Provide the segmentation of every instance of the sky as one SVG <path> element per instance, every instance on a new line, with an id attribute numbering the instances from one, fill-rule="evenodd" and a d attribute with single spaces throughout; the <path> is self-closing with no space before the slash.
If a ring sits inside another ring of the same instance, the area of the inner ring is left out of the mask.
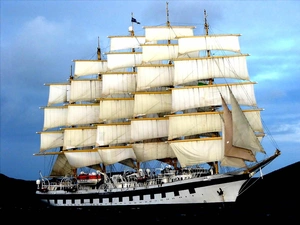
<path id="1" fill-rule="evenodd" d="M 35 180 L 39 178 L 39 171 L 48 171 L 47 160 L 42 156 L 33 156 L 40 149 L 40 136 L 36 133 L 42 130 L 43 122 L 43 110 L 39 109 L 47 104 L 49 88 L 44 83 L 53 83 L 66 82 L 70 74 L 73 59 L 91 59 L 95 57 L 99 37 L 102 52 L 107 52 L 109 48 L 109 41 L 107 36 L 116 35 L 127 35 L 132 13 L 141 24 L 135 26 L 135 34 L 143 34 L 143 26 L 162 25 L 166 24 L 166 1 L 159 0 L 135 1 L 115 1 L 111 0 L 87 1 L 61 1 L 57 0 L 27 1 L 1 0 L 1 7 L 1 68 L 1 118 L 0 173 L 12 178 L 26 180 Z M 281 155 L 261 171 L 266 174 L 300 161 L 300 86 L 299 82 L 300 74 L 300 52 L 299 37 L 300 5 L 299 1 L 277 1 L 273 0 L 253 1 L 205 1 L 169 0 L 169 18 L 172 25 L 196 25 L 195 34 L 203 34 L 203 26 L 204 20 L 203 11 L 206 10 L 210 27 L 210 33 L 238 33 L 242 35 L 240 39 L 241 51 L 251 55 L 247 58 L 249 75 L 252 81 L 259 83 L 255 86 L 257 105 L 264 109 L 262 113 L 263 121 L 268 133 L 266 137 L 271 143 L 262 141 L 265 149 L 272 156 L 276 148 L 280 149 Z"/>

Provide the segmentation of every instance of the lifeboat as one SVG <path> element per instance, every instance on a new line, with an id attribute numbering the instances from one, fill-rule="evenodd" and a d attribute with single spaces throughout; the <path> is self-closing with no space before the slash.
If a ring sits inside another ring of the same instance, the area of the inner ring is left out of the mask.
<path id="1" fill-rule="evenodd" d="M 78 184 L 85 185 L 95 185 L 101 181 L 102 179 L 101 174 L 99 173 L 94 172 L 90 173 L 86 173 L 82 172 L 77 176 L 77 180 Z"/>

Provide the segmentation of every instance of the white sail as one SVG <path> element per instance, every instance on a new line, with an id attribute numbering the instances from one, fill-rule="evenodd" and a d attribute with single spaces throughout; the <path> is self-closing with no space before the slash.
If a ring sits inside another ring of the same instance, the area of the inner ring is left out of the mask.
<path id="1" fill-rule="evenodd" d="M 46 132 L 40 132 L 40 152 L 43 152 L 49 149 L 51 149 L 61 147 L 63 146 L 64 138 L 64 132 L 62 131 L 48 131 Z"/>
<path id="2" fill-rule="evenodd" d="M 218 161 L 223 159 L 224 155 L 222 144 L 222 138 L 203 138 L 201 139 L 194 139 L 177 141 L 173 141 L 169 142 L 171 147 L 176 155 L 178 160 L 180 163 L 181 167 L 191 166 L 193 165 L 210 162 Z"/>
<path id="3" fill-rule="evenodd" d="M 135 102 L 133 98 L 125 98 L 121 99 L 102 99 L 100 100 L 99 119 L 101 121 L 109 120 L 113 120 L 123 118 L 132 118 L 133 116 L 134 108 L 134 104 Z"/>
<path id="4" fill-rule="evenodd" d="M 150 139 L 156 138 L 167 137 L 168 135 L 168 131 L 169 123 L 168 118 L 143 118 L 139 119 L 132 119 L 131 122 L 131 142 L 135 142 Z"/>
<path id="5" fill-rule="evenodd" d="M 233 136 L 233 145 L 242 148 L 251 150 L 255 155 L 256 152 L 260 152 L 265 153 L 265 152 L 259 140 L 255 134 L 253 127 L 251 125 L 242 111 L 236 99 L 231 91 L 229 92 L 230 96 L 232 108 L 233 131 L 234 135 Z"/>
<path id="6" fill-rule="evenodd" d="M 113 51 L 127 49 L 139 48 L 141 44 L 144 44 L 145 42 L 145 37 L 141 36 L 109 36 L 110 40 L 110 50 Z"/>
<path id="7" fill-rule="evenodd" d="M 62 84 L 45 84 L 49 86 L 49 93 L 48 102 L 47 106 L 51 106 L 52 105 L 61 103 L 65 103 L 69 101 L 69 97 L 70 85 L 69 83 L 66 83 Z"/>
<path id="8" fill-rule="evenodd" d="M 98 152 L 100 156 L 103 161 L 104 165 L 111 165 L 127 159 L 131 159 L 136 160 L 136 157 L 131 146 L 113 146 L 111 147 L 110 147 L 98 149 Z"/>
<path id="9" fill-rule="evenodd" d="M 57 107 L 49 107 L 43 108 L 44 110 L 44 120 L 43 131 L 48 130 L 48 129 L 58 127 L 65 126 L 67 125 L 68 111 L 68 107 L 66 106 L 61 106 Z"/>
<path id="10" fill-rule="evenodd" d="M 152 88 L 154 87 L 169 86 L 173 85 L 173 81 L 174 67 L 173 65 L 165 64 L 154 64 L 156 65 L 152 65 L 138 66 L 137 70 L 136 81 L 136 91 L 140 91 Z"/>
<path id="11" fill-rule="evenodd" d="M 52 170 L 50 176 L 68 176 L 73 175 L 74 171 L 75 168 L 76 170 L 76 167 L 71 166 L 68 160 L 64 154 L 58 154 L 54 164 L 52 168 Z"/>
<path id="12" fill-rule="evenodd" d="M 228 161 L 225 163 L 233 163 L 234 166 L 236 166 L 238 162 L 242 165 L 244 160 L 245 161 L 255 162 L 256 160 L 254 153 L 249 149 L 237 146 L 234 143 L 234 136 L 236 135 L 244 139 L 242 140 L 248 143 L 249 143 L 249 140 L 247 140 L 247 137 L 243 136 L 238 133 L 235 132 L 238 130 L 233 127 L 238 126 L 233 119 L 233 111 L 237 110 L 241 111 L 242 110 L 238 107 L 233 107 L 231 112 L 222 95 L 221 96 L 223 109 L 224 115 L 223 113 L 224 124 L 222 133 L 224 150 L 224 155 L 229 160 L 221 160 L 224 161 Z M 235 158 L 235 160 L 231 160 L 231 158 Z M 242 112 L 238 113 L 242 115 Z M 248 122 L 246 121 L 242 121 L 246 123 Z M 231 90 L 228 87 L 229 91 Z M 220 163 L 223 164 L 223 162 Z"/>
<path id="13" fill-rule="evenodd" d="M 193 29 L 196 27 L 192 26 L 146 26 L 144 27 L 145 31 L 146 42 L 149 42 L 159 40 L 169 40 L 178 39 L 179 37 L 192 36 L 193 36 Z"/>
<path id="14" fill-rule="evenodd" d="M 179 114 L 169 115 L 169 126 L 168 139 L 170 140 L 181 137 L 185 136 L 198 135 L 205 133 L 212 132 L 222 132 L 223 121 L 222 116 L 223 112 L 202 112 L 200 113 Z M 262 124 L 259 110 L 250 110 L 248 111 L 243 111 L 246 117 L 254 131 L 258 132 L 263 133 L 263 128 Z"/>
<path id="15" fill-rule="evenodd" d="M 169 126 L 168 139 L 171 140 L 177 138 L 179 138 L 185 136 L 189 136 L 198 134 L 199 135 L 203 133 L 214 132 L 220 132 L 222 128 L 222 120 L 221 116 L 219 112 L 206 112 L 204 113 L 200 113 L 180 114 L 176 114 L 169 116 Z"/>
<path id="16" fill-rule="evenodd" d="M 232 91 L 237 98 L 238 103 L 242 105 L 256 106 L 256 99 L 254 93 L 253 83 L 249 82 L 245 83 L 226 84 L 212 85 L 208 85 L 198 86 L 179 88 L 172 88 L 172 111 L 174 112 L 186 109 L 201 107 L 212 106 L 217 106 L 222 105 L 222 101 L 220 96 L 220 92 L 224 98 L 226 102 L 230 102 L 230 98 L 229 93 L 227 86 L 229 85 L 231 87 Z"/>
<path id="17" fill-rule="evenodd" d="M 141 115 L 157 113 L 169 112 L 171 111 L 172 101 L 172 96 L 170 91 L 166 91 L 168 92 L 139 92 L 135 93 L 134 110 L 134 115 L 135 117 Z"/>
<path id="18" fill-rule="evenodd" d="M 147 45 L 142 45 L 142 51 L 143 49 L 142 56 L 142 61 L 143 63 L 159 61 L 160 60 L 172 60 L 178 58 L 178 45 L 176 44 L 145 44 Z"/>
<path id="19" fill-rule="evenodd" d="M 64 136 L 63 149 L 72 149 L 90 146 L 95 146 L 96 142 L 97 127 L 78 127 L 74 128 L 65 128 L 64 131 Z"/>
<path id="20" fill-rule="evenodd" d="M 120 68 L 133 67 L 137 65 L 140 65 L 142 61 L 142 53 L 140 52 L 109 52 L 108 54 L 107 52 L 108 70 L 110 71 L 115 70 Z"/>
<path id="21" fill-rule="evenodd" d="M 68 104 L 68 115 L 67 124 L 68 126 L 83 125 L 97 123 L 99 122 L 99 104 L 77 104 L 79 105 L 74 104 L 70 104 L 69 106 Z"/>
<path id="22" fill-rule="evenodd" d="M 75 78 L 88 75 L 97 75 L 102 73 L 103 72 L 107 71 L 107 61 L 105 60 L 74 60 L 75 66 L 74 72 L 74 76 Z"/>
<path id="23" fill-rule="evenodd" d="M 101 60 L 101 52 L 99 43 L 97 50 L 97 60 L 75 60 L 75 76 L 71 73 L 68 84 L 51 84 L 48 102 L 44 112 L 44 131 L 40 132 L 41 136 L 40 152 L 35 155 L 57 157 L 50 175 L 55 177 L 49 180 L 41 174 L 41 179 L 37 180 L 37 193 L 41 200 L 53 206 L 66 207 L 138 207 L 153 205 L 184 207 L 188 205 L 215 205 L 233 203 L 244 189 L 246 182 L 256 173 L 280 154 L 278 149 L 273 156 L 260 161 L 260 154 L 265 152 L 261 144 L 265 134 L 254 94 L 254 82 L 250 82 L 246 61 L 248 55 L 240 53 L 239 34 L 210 35 L 205 11 L 204 31 L 206 35 L 194 36 L 194 26 L 171 26 L 167 8 L 167 20 L 164 26 L 144 26 L 145 36 L 135 36 L 134 23 L 141 24 L 132 17 L 128 36 L 109 36 L 110 44 L 106 60 Z"/>
<path id="24" fill-rule="evenodd" d="M 179 50 L 179 54 L 182 54 L 195 51 L 205 50 L 220 50 L 227 51 L 240 52 L 240 47 L 238 37 L 239 39 L 240 34 L 233 34 L 229 35 L 228 34 L 224 35 L 211 35 L 199 36 L 183 37 L 179 39 L 178 40 Z"/>
<path id="25" fill-rule="evenodd" d="M 97 138 L 96 143 L 97 141 L 97 146 L 113 145 L 118 144 L 129 143 L 131 135 L 131 132 L 130 123 L 125 123 L 105 124 L 101 124 L 97 125 Z"/>
<path id="26" fill-rule="evenodd" d="M 152 160 L 170 158 L 176 158 L 176 156 L 169 144 L 165 142 L 151 142 L 149 143 L 136 143 L 132 144 L 132 147 L 136 156 L 137 162 L 144 162 Z"/>
<path id="27" fill-rule="evenodd" d="M 96 79 L 94 80 L 71 80 L 71 87 L 70 98 L 70 102 L 74 102 L 83 101 L 94 102 L 96 98 L 100 98 L 102 95 L 102 82 L 100 79 Z"/>
<path id="28" fill-rule="evenodd" d="M 122 73 L 118 72 L 120 73 L 104 73 L 102 76 L 103 84 L 102 93 L 105 97 L 105 95 L 109 95 L 121 93 L 134 93 L 136 89 L 136 72 L 124 72 Z"/>
<path id="29" fill-rule="evenodd" d="M 64 153 L 70 165 L 76 168 L 79 168 L 94 165 L 102 163 L 102 160 L 99 154 L 96 150 L 90 150 L 80 151 L 76 150 L 74 151 L 65 151 Z"/>
<path id="30" fill-rule="evenodd" d="M 174 61 L 174 66 L 175 70 L 174 77 L 174 85 L 184 84 L 189 82 L 198 80 L 220 78 L 231 78 L 241 80 L 249 80 L 249 76 L 247 68 L 246 59 L 246 55 L 236 55 L 234 56 L 229 56 L 207 57 L 188 59 L 186 58 L 182 59 L 178 59 Z"/>

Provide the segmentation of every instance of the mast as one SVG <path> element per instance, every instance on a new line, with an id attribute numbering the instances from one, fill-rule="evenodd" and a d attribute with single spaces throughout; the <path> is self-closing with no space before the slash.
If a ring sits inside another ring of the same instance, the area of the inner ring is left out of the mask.
<path id="1" fill-rule="evenodd" d="M 204 25 L 205 35 L 208 36 L 209 32 L 209 26 L 207 21 L 207 17 L 206 10 L 204 10 Z M 207 50 L 207 56 L 210 57 L 210 50 Z"/>
<path id="2" fill-rule="evenodd" d="M 209 27 L 208 23 L 207 22 L 207 17 L 206 10 L 204 10 L 204 18 L 205 22 L 204 20 L 205 23 L 204 24 L 205 34 L 208 35 Z"/>
<path id="3" fill-rule="evenodd" d="M 204 25 L 205 35 L 208 36 L 209 34 L 209 25 L 207 21 L 207 17 L 206 10 L 204 10 Z M 210 51 L 208 48 L 206 51 L 207 57 L 210 57 L 211 56 Z M 214 80 L 215 79 L 209 79 L 209 83 L 210 85 L 213 84 Z"/>
<path id="4" fill-rule="evenodd" d="M 166 2 L 166 10 L 167 20 L 166 25 L 169 27 L 170 26 L 169 15 L 168 2 Z"/>
<path id="5" fill-rule="evenodd" d="M 166 17 L 167 23 L 166 21 L 166 26 L 170 27 L 169 15 L 168 2 L 166 2 Z M 169 65 L 172 65 L 172 63 L 170 59 L 169 61 Z M 171 40 L 168 40 L 168 44 L 172 43 L 171 42 Z"/>
<path id="6" fill-rule="evenodd" d="M 70 73 L 69 80 L 73 80 L 72 68 L 72 64 L 70 68 Z"/>
<path id="7" fill-rule="evenodd" d="M 133 17 L 134 19 L 133 14 L 132 12 L 131 15 L 131 19 L 132 17 L 131 22 L 132 24 L 130 28 L 129 26 L 129 31 L 131 36 L 134 36 L 134 24 Z"/>
<path id="8" fill-rule="evenodd" d="M 132 25 L 130 28 L 129 26 L 129 31 L 131 36 L 132 36 L 136 35 L 134 33 L 134 25 L 133 24 L 134 22 L 133 17 L 134 19 L 133 14 L 132 12 L 131 15 L 132 20 L 131 18 Z M 133 72 L 136 72 L 136 68 L 134 66 L 133 68 Z M 135 52 L 135 50 L 136 49 L 132 48 L 132 52 Z"/>
<path id="9" fill-rule="evenodd" d="M 209 25 L 207 21 L 207 14 L 205 9 L 204 12 L 204 27 L 205 35 L 208 36 L 209 34 Z M 207 163 L 212 167 L 213 171 L 214 174 L 218 174 L 219 172 L 218 162 L 209 162 L 211 163 Z M 210 57 L 211 56 L 210 51 L 208 48 L 206 51 L 207 57 Z M 213 84 L 214 80 L 215 79 L 209 79 L 208 84 L 211 85 Z M 220 136 L 218 132 L 214 133 L 215 136 Z M 211 107 L 211 110 L 214 111 L 215 111 L 215 107 Z"/>
<path id="10" fill-rule="evenodd" d="M 97 54 L 97 59 L 100 60 L 101 60 L 101 51 L 100 46 L 99 35 L 98 37 L 98 41 Z"/>
<path id="11" fill-rule="evenodd" d="M 103 58 L 101 58 L 101 53 L 100 42 L 99 37 L 98 35 L 98 39 L 97 54 L 97 58 L 99 61 Z M 98 77 L 100 79 L 101 79 L 101 75 L 99 72 Z"/>

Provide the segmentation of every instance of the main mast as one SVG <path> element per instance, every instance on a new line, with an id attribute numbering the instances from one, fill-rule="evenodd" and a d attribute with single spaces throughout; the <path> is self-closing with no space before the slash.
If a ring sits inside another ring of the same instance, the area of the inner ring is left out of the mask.
<path id="1" fill-rule="evenodd" d="M 167 19 L 166 26 L 169 27 L 170 27 L 169 15 L 168 2 L 166 2 L 166 21 Z M 172 65 L 172 61 L 170 60 L 169 59 L 169 64 Z M 168 40 L 168 44 L 172 43 L 171 42 L 171 40 Z"/>
<path id="2" fill-rule="evenodd" d="M 204 31 L 206 36 L 210 35 L 209 34 L 209 25 L 207 21 L 207 17 L 206 10 L 204 10 Z M 215 174 L 219 173 L 218 162 L 209 162 L 211 163 L 207 163 L 212 167 L 213 167 L 213 170 Z M 211 56 L 210 50 L 208 48 L 206 51 L 206 56 L 209 57 Z M 209 85 L 212 85 L 214 81 L 214 79 L 209 79 L 208 82 Z M 211 107 L 211 110 L 214 111 L 215 111 L 215 107 Z M 219 136 L 219 133 L 215 133 L 216 136 Z"/>

